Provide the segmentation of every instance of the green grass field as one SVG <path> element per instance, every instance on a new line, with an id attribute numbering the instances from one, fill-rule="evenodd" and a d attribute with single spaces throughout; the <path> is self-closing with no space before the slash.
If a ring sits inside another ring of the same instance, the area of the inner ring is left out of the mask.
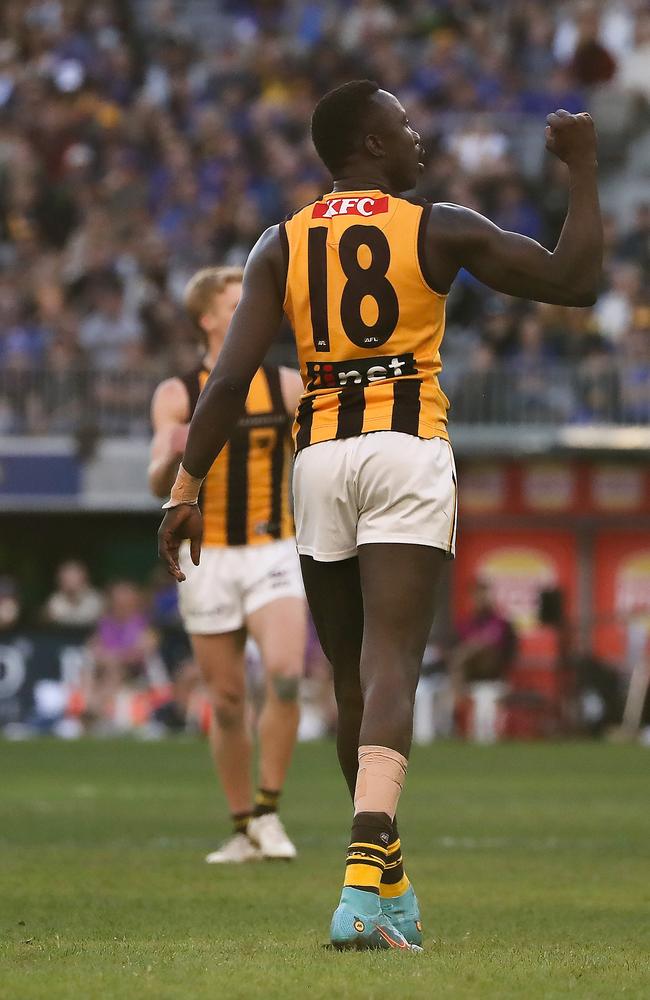
<path id="1" fill-rule="evenodd" d="M 213 785 L 205 746 L 194 742 L 151 744 L 119 742 L 67 743 L 0 744 L 0 994 L 1 1000 L 147 998 L 176 1000 L 258 998 L 477 998 L 566 1000 L 572 998 L 650 997 L 650 754 L 641 748 L 598 745 L 505 745 L 489 749 L 447 744 L 414 752 L 401 819 L 407 866 L 421 899 L 428 949 L 420 956 L 397 953 L 340 954 L 325 950 L 330 913 L 337 901 L 350 815 L 331 744 L 300 747 L 286 794 L 284 816 L 300 848 L 300 861 L 221 870 L 204 865 L 203 856 L 227 830 L 222 802 Z"/>

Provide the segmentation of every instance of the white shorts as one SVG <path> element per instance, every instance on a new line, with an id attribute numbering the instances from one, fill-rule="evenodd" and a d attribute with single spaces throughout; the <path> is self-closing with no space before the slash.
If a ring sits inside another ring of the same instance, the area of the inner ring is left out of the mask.
<path id="1" fill-rule="evenodd" d="M 338 561 L 355 556 L 358 545 L 370 543 L 410 543 L 440 548 L 453 557 L 455 550 L 457 499 L 456 474 L 452 450 L 448 442 L 440 437 L 428 440 L 399 432 L 381 431 L 345 439 L 322 442 L 306 447 L 296 455 L 293 477 L 296 531 L 298 552 L 320 561 Z"/>
<path id="2" fill-rule="evenodd" d="M 181 546 L 179 563 L 187 578 L 179 587 L 179 609 L 186 631 L 190 634 L 218 634 L 237 630 L 244 625 L 248 616 L 263 606 L 285 597 L 305 598 L 298 558 L 294 539 L 285 539 L 258 545 L 223 547 L 208 546 L 202 549 L 200 563 L 197 568 L 191 561 L 188 543 Z"/>

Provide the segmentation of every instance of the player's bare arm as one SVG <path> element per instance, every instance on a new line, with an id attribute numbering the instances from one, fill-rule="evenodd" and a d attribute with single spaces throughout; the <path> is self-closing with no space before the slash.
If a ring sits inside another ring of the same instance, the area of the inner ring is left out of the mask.
<path id="1" fill-rule="evenodd" d="M 189 403 L 187 390 L 180 378 L 170 378 L 160 384 L 154 394 L 151 406 L 151 418 L 154 434 L 151 446 L 148 479 L 151 491 L 157 496 L 162 498 L 168 496 L 177 473 L 187 438 L 189 411 Z"/>
<path id="2" fill-rule="evenodd" d="M 303 393 L 304 389 L 301 375 L 297 370 L 286 367 L 280 367 L 280 382 L 283 401 L 285 409 L 290 416 L 294 417 L 301 397 Z"/>
<path id="3" fill-rule="evenodd" d="M 202 519 L 194 496 L 214 461 L 228 440 L 245 404 L 252 379 L 261 364 L 282 323 L 286 265 L 278 225 L 265 232 L 251 252 L 244 273 L 241 299 L 233 316 L 223 348 L 201 395 L 190 424 L 187 442 L 182 460 L 181 470 L 197 488 L 191 491 L 192 499 L 182 501 L 167 511 L 159 530 L 159 555 L 167 565 L 169 572 L 181 583 L 185 578 L 177 561 L 181 540 L 189 538 L 192 561 L 198 566 L 201 545 Z"/>
<path id="4" fill-rule="evenodd" d="M 439 291 L 447 291 L 459 269 L 464 267 L 480 280 L 497 291 L 533 300 L 568 306 L 588 306 L 594 303 L 601 278 L 603 237 L 597 185 L 597 148 L 594 124 L 589 114 L 572 115 L 564 110 L 548 115 L 546 133 L 546 148 L 566 163 L 569 169 L 569 206 L 565 222 L 555 250 L 550 252 L 535 241 L 519 234 L 505 232 L 476 212 L 459 206 L 447 204 L 434 205 L 430 214 L 428 252 L 431 274 L 435 276 Z"/>

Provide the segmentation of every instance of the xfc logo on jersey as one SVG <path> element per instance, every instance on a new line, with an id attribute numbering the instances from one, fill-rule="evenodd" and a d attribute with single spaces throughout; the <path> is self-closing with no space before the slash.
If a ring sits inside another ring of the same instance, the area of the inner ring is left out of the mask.
<path id="1" fill-rule="evenodd" d="M 391 378 L 418 374 L 413 353 L 391 356 L 377 356 L 365 359 L 358 359 L 342 362 L 307 362 L 307 371 L 309 378 L 307 391 L 329 388 L 342 388 L 346 386 L 357 385 L 367 386 L 375 382 Z"/>
<path id="2" fill-rule="evenodd" d="M 388 212 L 388 197 L 386 196 L 378 199 L 366 196 L 360 197 L 346 197 L 330 199 L 326 202 L 321 202 L 314 205 L 312 218 L 330 218 L 337 216 L 355 215 L 365 217 L 369 217 Z"/>

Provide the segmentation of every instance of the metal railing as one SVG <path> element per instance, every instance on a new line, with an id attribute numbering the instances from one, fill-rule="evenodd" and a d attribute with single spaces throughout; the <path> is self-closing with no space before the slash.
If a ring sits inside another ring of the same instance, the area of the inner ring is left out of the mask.
<path id="1" fill-rule="evenodd" d="M 134 371 L 103 371 L 70 368 L 63 371 L 0 371 L 0 435 L 72 435 L 94 437 L 148 436 L 150 432 L 149 412 L 152 395 L 162 376 Z"/>
<path id="2" fill-rule="evenodd" d="M 484 370 L 463 370 L 458 366 L 448 366 L 442 381 L 452 403 L 450 418 L 451 424 L 541 427 L 558 427 L 566 425 L 650 426 L 650 364 L 618 364 L 608 360 L 604 365 L 599 357 L 597 363 L 588 359 L 584 362 L 528 366 L 504 365 Z"/>
<path id="3" fill-rule="evenodd" d="M 566 426 L 650 427 L 650 363 L 593 365 L 589 360 L 574 364 L 556 364 L 527 370 L 506 366 L 479 371 L 452 364 L 446 371 L 441 382 L 452 402 L 450 421 L 452 427 L 556 428 Z M 91 440 L 98 437 L 145 437 L 150 434 L 149 411 L 151 396 L 161 376 L 134 371 L 116 372 L 68 369 L 62 372 L 0 370 L 0 435 L 73 435 Z"/>

